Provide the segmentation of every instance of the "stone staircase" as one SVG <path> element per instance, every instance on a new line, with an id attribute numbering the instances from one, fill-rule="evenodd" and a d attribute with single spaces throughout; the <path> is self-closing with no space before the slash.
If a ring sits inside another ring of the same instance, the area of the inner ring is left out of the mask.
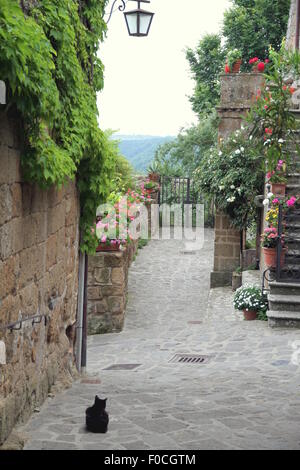
<path id="1" fill-rule="evenodd" d="M 280 273 L 280 282 L 274 281 L 269 281 L 269 287 L 270 291 L 268 296 L 269 304 L 268 318 L 270 327 L 289 327 L 300 328 L 300 205 L 299 205 L 287 215 L 284 220 L 284 230 L 286 243 L 288 250 L 285 259 L 285 264 Z M 291 158 L 290 171 L 288 175 L 287 192 L 287 196 L 300 195 L 300 158 L 295 148 L 289 148 Z M 300 132 L 297 132 L 298 135 L 297 140 L 300 145 Z"/>

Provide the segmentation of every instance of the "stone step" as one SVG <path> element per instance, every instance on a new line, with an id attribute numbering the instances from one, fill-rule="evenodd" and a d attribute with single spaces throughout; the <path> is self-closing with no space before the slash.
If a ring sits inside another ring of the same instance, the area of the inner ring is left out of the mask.
<path id="1" fill-rule="evenodd" d="M 282 282 L 273 281 L 269 282 L 270 291 L 270 295 L 291 295 L 300 296 L 300 281 L 299 283 L 291 282 Z"/>
<path id="2" fill-rule="evenodd" d="M 269 294 L 268 297 L 269 302 L 270 306 L 270 310 L 279 311 L 300 312 L 300 296 L 296 295 L 284 295 L 282 294 L 278 295 L 273 294 Z"/>
<path id="3" fill-rule="evenodd" d="M 292 266 L 299 268 L 300 262 L 300 251 L 298 255 L 298 252 L 297 255 L 293 254 L 287 254 L 285 258 L 285 262 L 287 264 L 285 265 Z"/>
<path id="4" fill-rule="evenodd" d="M 286 189 L 287 195 L 295 195 L 300 194 L 300 184 L 292 184 L 288 183 L 286 186 Z"/>
<path id="5" fill-rule="evenodd" d="M 289 185 L 298 184 L 300 183 L 300 173 L 295 172 L 293 173 L 289 173 L 288 176 L 288 183 Z"/>
<path id="6" fill-rule="evenodd" d="M 272 328 L 300 328 L 300 311 L 290 312 L 292 311 L 277 311 L 271 310 L 267 312 L 269 326 Z"/>
<path id="7" fill-rule="evenodd" d="M 300 233 L 300 218 L 299 221 L 295 220 L 295 218 L 293 218 L 291 222 L 286 223 L 286 230 L 288 231 L 290 230 L 294 232 L 294 233 L 298 233 L 298 230 Z"/>

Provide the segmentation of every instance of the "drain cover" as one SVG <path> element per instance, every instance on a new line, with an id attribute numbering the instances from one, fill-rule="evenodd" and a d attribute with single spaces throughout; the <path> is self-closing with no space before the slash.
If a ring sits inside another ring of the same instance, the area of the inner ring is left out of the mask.
<path id="1" fill-rule="evenodd" d="M 177 354 L 168 362 L 173 363 L 177 363 L 196 364 L 202 364 L 206 363 L 210 360 L 210 356 L 197 355 L 189 354 Z"/>
<path id="2" fill-rule="evenodd" d="M 140 364 L 114 364 L 102 370 L 132 370 L 137 368 L 142 365 Z"/>

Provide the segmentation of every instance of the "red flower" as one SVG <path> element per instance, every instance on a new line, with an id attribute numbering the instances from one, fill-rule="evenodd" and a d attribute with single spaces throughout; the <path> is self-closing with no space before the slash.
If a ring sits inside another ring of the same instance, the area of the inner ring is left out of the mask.
<path id="1" fill-rule="evenodd" d="M 296 90 L 296 88 L 292 87 L 291 88 L 290 86 L 289 91 L 292 95 Z"/>
<path id="2" fill-rule="evenodd" d="M 225 67 L 225 73 L 230 73 L 231 71 L 230 67 L 226 64 Z"/>
<path id="3" fill-rule="evenodd" d="M 254 64 L 260 60 L 256 57 L 253 58 L 249 60 L 249 64 Z"/>
<path id="4" fill-rule="evenodd" d="M 265 128 L 265 133 L 271 135 L 272 135 L 273 131 L 271 128 Z"/>
<path id="5" fill-rule="evenodd" d="M 271 61 L 269 59 L 265 59 L 265 63 L 267 64 Z"/>
<path id="6" fill-rule="evenodd" d="M 264 72 L 265 68 L 265 63 L 263 62 L 259 62 L 257 66 L 259 72 Z"/>
<path id="7" fill-rule="evenodd" d="M 283 91 L 286 91 L 287 90 L 287 86 L 285 86 L 287 85 L 283 86 Z"/>

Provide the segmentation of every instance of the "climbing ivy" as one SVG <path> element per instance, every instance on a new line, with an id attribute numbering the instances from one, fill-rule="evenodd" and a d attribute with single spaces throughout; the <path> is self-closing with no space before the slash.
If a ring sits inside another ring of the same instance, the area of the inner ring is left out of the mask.
<path id="1" fill-rule="evenodd" d="M 117 153 L 115 146 L 111 143 L 108 136 L 98 128 L 96 92 L 103 88 L 103 65 L 97 56 L 99 42 L 103 40 L 106 30 L 103 14 L 107 0 L 51 0 L 27 1 L 25 13 L 17 0 L 0 0 L 0 78 L 6 82 L 8 90 L 8 107 L 16 107 L 24 121 L 24 151 L 22 157 L 24 177 L 31 182 L 37 182 L 41 187 L 46 188 L 54 184 L 60 186 L 70 179 L 77 178 L 81 201 L 81 226 L 83 234 L 82 250 L 89 252 L 94 250 L 96 241 L 91 234 L 90 228 L 94 221 L 97 206 L 107 197 L 110 190 L 110 182 L 113 178 Z"/>

